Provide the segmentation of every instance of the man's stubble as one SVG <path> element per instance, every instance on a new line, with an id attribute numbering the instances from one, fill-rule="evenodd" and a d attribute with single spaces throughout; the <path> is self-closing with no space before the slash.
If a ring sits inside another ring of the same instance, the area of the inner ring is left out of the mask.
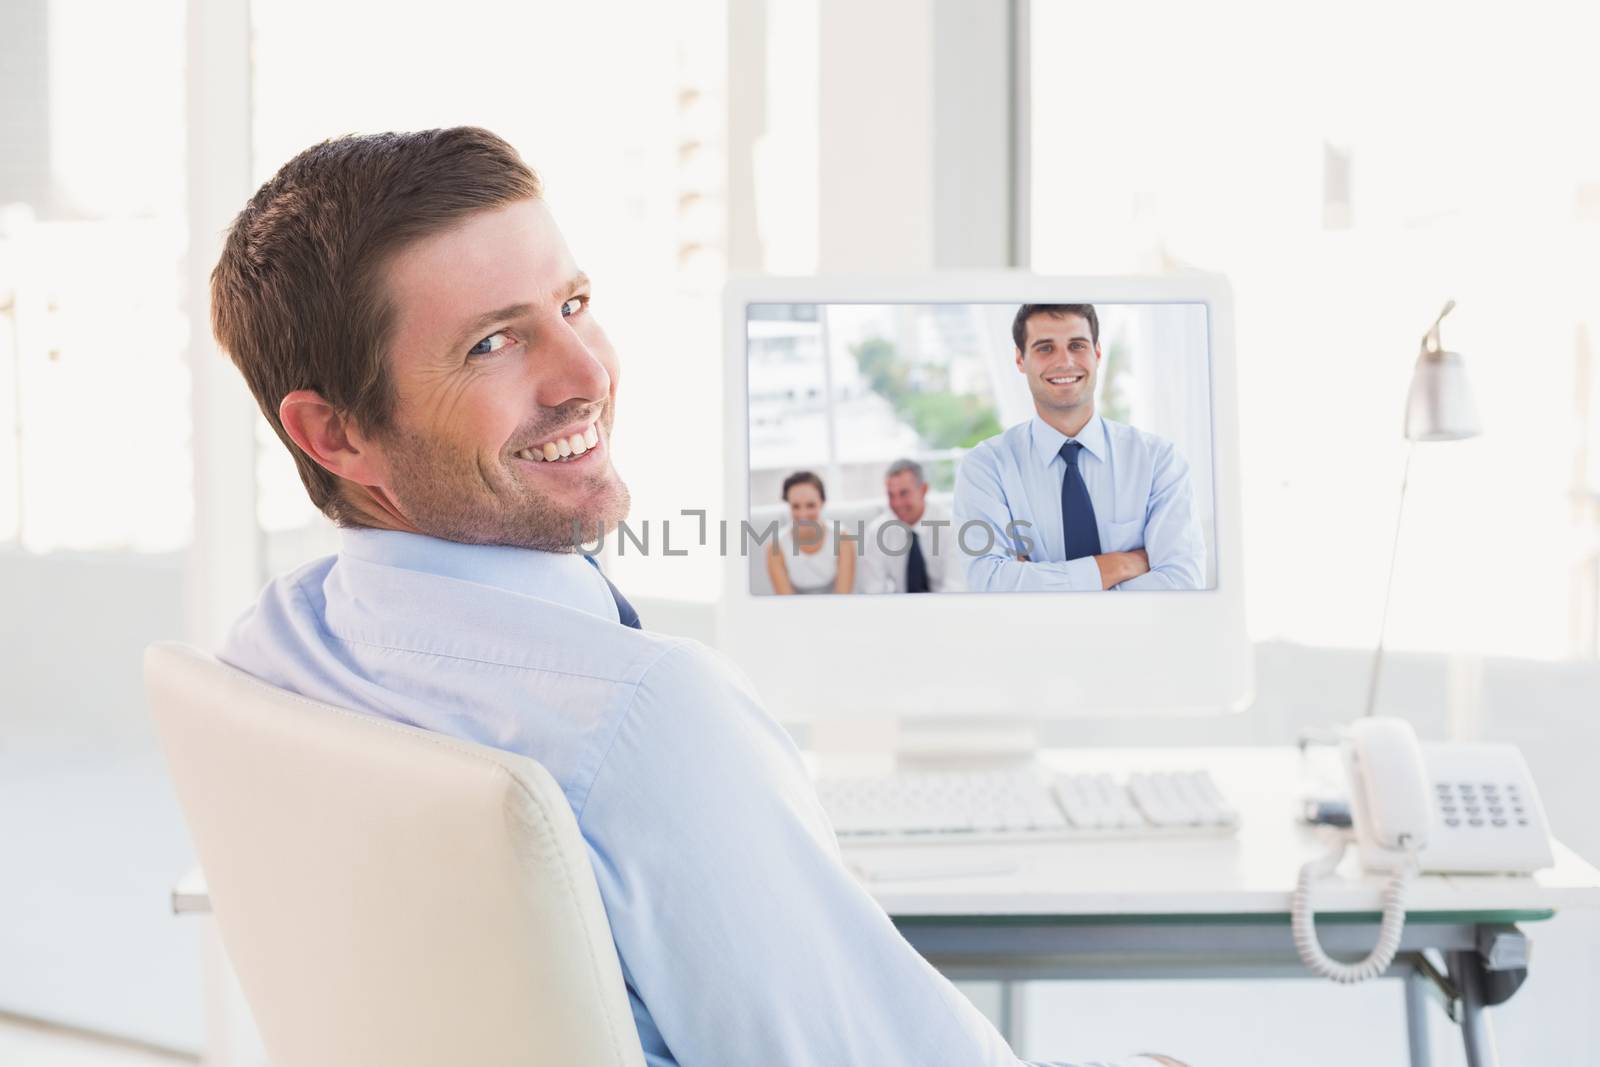
<path id="1" fill-rule="evenodd" d="M 609 403 L 599 419 L 607 449 L 603 466 L 580 477 L 575 487 L 580 504 L 560 506 L 515 476 L 505 460 L 489 471 L 475 457 L 452 456 L 423 435 L 395 426 L 384 435 L 383 447 L 388 458 L 392 497 L 414 526 L 427 535 L 464 543 L 504 545 L 555 552 L 570 552 L 604 537 L 628 514 L 629 492 L 612 466 L 610 452 L 613 410 Z M 571 422 L 568 418 L 540 420 L 551 427 Z M 517 439 L 535 439 L 542 435 L 534 431 Z"/>

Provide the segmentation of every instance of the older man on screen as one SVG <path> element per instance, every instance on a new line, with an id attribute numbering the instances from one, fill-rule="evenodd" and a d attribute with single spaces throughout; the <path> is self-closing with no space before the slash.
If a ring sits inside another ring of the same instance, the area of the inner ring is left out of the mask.
<path id="1" fill-rule="evenodd" d="M 591 284 L 566 244 L 534 175 L 508 143 L 481 129 L 348 137 L 314 146 L 285 165 L 237 216 L 212 281 L 214 328 L 297 465 L 313 502 L 342 527 L 339 551 L 274 579 L 233 629 L 218 655 L 273 684 L 331 703 L 523 754 L 543 763 L 568 797 L 593 864 L 646 1060 L 655 1067 L 679 1065 L 1016 1065 L 1017 1059 L 982 1014 L 913 950 L 848 871 L 795 744 L 730 665 L 696 642 L 648 632 L 622 596 L 574 546 L 625 517 L 630 499 L 611 458 L 620 362 L 593 309 Z"/>
<path id="2" fill-rule="evenodd" d="M 950 516 L 928 503 L 929 487 L 920 464 L 910 459 L 898 459 L 886 470 L 885 491 L 890 514 L 873 521 L 865 532 L 862 554 L 860 591 L 870 593 L 911 593 L 959 591 L 965 587 L 964 564 Z"/>
<path id="3" fill-rule="evenodd" d="M 1013 323 L 1016 368 L 1024 375 L 1034 402 L 1035 416 L 981 443 L 964 458 L 956 481 L 954 515 L 966 559 L 967 584 L 974 591 L 1196 590 L 1204 585 L 1206 552 L 1186 461 L 1173 444 L 1155 435 L 1102 417 L 1095 409 L 1095 385 L 1102 360 L 1098 315 L 1093 305 L 1026 305 L 1020 306 Z"/>

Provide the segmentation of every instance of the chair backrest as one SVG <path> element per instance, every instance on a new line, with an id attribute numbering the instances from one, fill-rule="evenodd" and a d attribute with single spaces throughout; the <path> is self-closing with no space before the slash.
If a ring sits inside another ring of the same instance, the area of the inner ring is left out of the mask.
<path id="1" fill-rule="evenodd" d="M 585 847 L 565 796 L 546 770 L 530 759 L 330 706 L 277 689 L 183 645 L 162 642 L 145 651 L 145 678 L 158 730 L 206 879 L 220 932 L 274 1067 L 440 1065 L 644 1065 L 620 968 Z"/>

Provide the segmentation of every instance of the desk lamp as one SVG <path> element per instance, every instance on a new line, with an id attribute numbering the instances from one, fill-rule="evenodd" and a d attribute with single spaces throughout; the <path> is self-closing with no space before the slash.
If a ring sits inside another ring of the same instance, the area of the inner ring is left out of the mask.
<path id="1" fill-rule="evenodd" d="M 1455 307 L 1455 300 L 1449 300 L 1423 338 L 1409 390 L 1404 421 L 1404 436 L 1408 441 L 1395 534 L 1378 643 L 1375 651 L 1364 715 L 1373 716 L 1378 688 L 1410 467 L 1415 444 L 1421 442 L 1462 440 L 1480 435 L 1481 427 L 1462 357 L 1457 353 L 1443 350 L 1440 339 L 1440 323 Z"/>

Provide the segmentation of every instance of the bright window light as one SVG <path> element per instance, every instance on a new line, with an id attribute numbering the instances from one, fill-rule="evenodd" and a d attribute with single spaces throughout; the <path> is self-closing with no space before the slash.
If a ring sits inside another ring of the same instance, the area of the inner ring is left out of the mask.
<path id="1" fill-rule="evenodd" d="M 1590 465 L 1598 443 L 1592 343 L 1600 302 L 1600 133 L 1591 116 L 1600 82 L 1588 45 L 1600 34 L 1600 14 L 1553 1 L 1520 5 L 1515 18 L 1455 5 L 1339 4 L 1310 19 L 1296 6 L 1271 3 L 1092 5 L 1036 0 L 1031 7 L 1031 266 L 1052 273 L 1206 270 L 1225 273 L 1235 286 L 1250 620 L 1257 637 L 1363 648 L 1376 639 L 1403 464 L 1402 408 L 1420 336 L 1446 298 L 1458 300 L 1444 343 L 1464 356 L 1487 432 L 1478 440 L 1417 448 L 1389 632 L 1391 647 L 1536 657 L 1594 654 L 1599 516 Z"/>

